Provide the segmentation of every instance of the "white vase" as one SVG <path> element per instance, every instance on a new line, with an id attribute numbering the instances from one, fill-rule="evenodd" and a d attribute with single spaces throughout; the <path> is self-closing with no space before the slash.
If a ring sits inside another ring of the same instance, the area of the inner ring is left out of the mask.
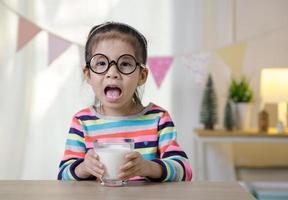
<path id="1" fill-rule="evenodd" d="M 251 103 L 236 103 L 235 106 L 235 116 L 236 128 L 239 130 L 246 130 L 251 128 Z"/>

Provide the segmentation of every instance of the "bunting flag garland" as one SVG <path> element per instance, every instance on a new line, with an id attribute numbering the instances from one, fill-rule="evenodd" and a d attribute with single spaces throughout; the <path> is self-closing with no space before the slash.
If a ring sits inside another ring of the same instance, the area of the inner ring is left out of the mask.
<path id="1" fill-rule="evenodd" d="M 241 75 L 241 69 L 242 67 L 247 45 L 246 43 L 238 43 L 240 44 L 233 45 L 226 47 L 221 48 L 216 51 L 216 55 L 217 54 L 223 59 L 224 63 L 230 67 L 232 72 L 232 76 L 235 78 L 240 78 L 239 75 Z"/>
<path id="2" fill-rule="evenodd" d="M 181 56 L 181 60 L 185 67 L 192 71 L 194 78 L 195 83 L 197 84 L 201 84 L 205 83 L 206 79 L 206 75 L 208 63 L 210 58 L 211 58 L 212 53 L 208 52 L 210 53 L 204 53 L 192 55 Z"/>
<path id="3" fill-rule="evenodd" d="M 49 65 L 67 49 L 71 46 L 72 43 L 62 38 L 51 33 L 48 34 L 48 38 L 49 44 L 48 42 L 49 47 L 48 64 Z"/>
<path id="4" fill-rule="evenodd" d="M 185 66 L 190 69 L 194 70 L 199 68 L 199 67 L 203 68 L 203 66 L 206 67 L 211 56 L 211 53 L 204 53 L 200 54 L 190 55 L 182 56 L 182 60 L 183 60 Z"/>
<path id="5" fill-rule="evenodd" d="M 16 53 L 20 50 L 36 36 L 40 31 L 44 31 L 48 33 L 48 65 L 50 65 L 64 52 L 72 45 L 76 45 L 79 50 L 79 60 L 81 67 L 85 67 L 85 52 L 84 45 L 80 44 L 76 42 L 72 42 L 58 35 L 54 34 L 49 31 L 42 28 L 21 15 L 16 11 L 12 9 L 7 5 L 3 4 L 6 8 L 16 15 L 18 16 L 18 29 L 17 48 Z M 241 69 L 246 51 L 247 43 L 241 43 L 235 45 L 227 46 L 216 50 L 213 54 L 216 53 L 223 61 L 227 66 L 231 68 L 232 74 L 235 78 L 239 78 L 237 76 L 241 75 Z M 211 52 L 204 54 L 195 54 L 186 56 L 180 55 L 181 60 L 184 66 L 188 69 L 192 71 L 193 77 L 196 82 L 203 82 L 207 70 L 208 63 L 211 58 Z M 176 56 L 165 56 L 161 57 L 148 57 L 148 65 L 150 69 L 152 76 L 155 81 L 157 88 L 160 88 L 162 83 L 166 76 L 170 68 L 172 63 Z"/>
<path id="6" fill-rule="evenodd" d="M 166 75 L 166 74 L 171 66 L 173 59 L 172 57 L 151 57 L 149 58 L 148 59 L 148 64 L 153 76 L 155 81 L 158 88 L 160 88 L 162 82 Z"/>
<path id="7" fill-rule="evenodd" d="M 19 18 L 18 25 L 18 34 L 17 51 L 18 51 L 23 48 L 26 44 L 36 36 L 41 30 L 40 28 L 31 22 L 20 16 Z"/>

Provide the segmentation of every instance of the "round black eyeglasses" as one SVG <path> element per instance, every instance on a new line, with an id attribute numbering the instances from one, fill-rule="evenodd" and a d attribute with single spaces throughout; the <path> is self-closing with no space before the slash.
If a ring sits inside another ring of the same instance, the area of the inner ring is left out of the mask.
<path id="1" fill-rule="evenodd" d="M 86 67 L 88 67 L 92 71 L 97 74 L 103 74 L 107 72 L 113 64 L 115 64 L 119 72 L 125 75 L 128 75 L 132 73 L 136 70 L 137 66 L 139 66 L 143 68 L 145 68 L 145 66 L 141 64 L 136 61 L 135 57 L 129 54 L 124 54 L 120 56 L 117 60 L 118 61 L 113 60 L 109 62 L 109 60 L 107 56 L 99 53 L 99 54 L 92 55 L 94 56 L 90 59 L 90 61 L 86 63 Z"/>

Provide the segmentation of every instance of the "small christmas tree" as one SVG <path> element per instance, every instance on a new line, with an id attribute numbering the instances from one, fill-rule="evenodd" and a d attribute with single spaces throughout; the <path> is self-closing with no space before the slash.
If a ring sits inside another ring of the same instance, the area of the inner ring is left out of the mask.
<path id="1" fill-rule="evenodd" d="M 205 129 L 209 129 L 212 130 L 214 129 L 214 125 L 217 121 L 217 101 L 213 83 L 211 75 L 209 73 L 209 76 L 206 85 L 202 102 L 200 121 L 201 119 L 201 123 L 205 124 L 204 125 Z"/>
<path id="2" fill-rule="evenodd" d="M 227 130 L 232 131 L 235 125 L 235 122 L 233 113 L 231 105 L 231 102 L 228 100 L 225 107 L 224 120 L 224 125 L 226 129 Z"/>

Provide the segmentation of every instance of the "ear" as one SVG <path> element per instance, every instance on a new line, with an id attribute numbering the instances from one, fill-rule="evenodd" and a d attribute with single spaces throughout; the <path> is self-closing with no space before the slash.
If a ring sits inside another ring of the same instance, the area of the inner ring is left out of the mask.
<path id="1" fill-rule="evenodd" d="M 141 85 L 145 84 L 146 81 L 148 76 L 148 68 L 145 68 L 140 71 L 140 76 L 138 82 L 138 86 L 142 86 Z"/>
<path id="2" fill-rule="evenodd" d="M 83 72 L 84 78 L 90 85 L 90 73 L 89 68 L 85 67 L 84 66 Z"/>

